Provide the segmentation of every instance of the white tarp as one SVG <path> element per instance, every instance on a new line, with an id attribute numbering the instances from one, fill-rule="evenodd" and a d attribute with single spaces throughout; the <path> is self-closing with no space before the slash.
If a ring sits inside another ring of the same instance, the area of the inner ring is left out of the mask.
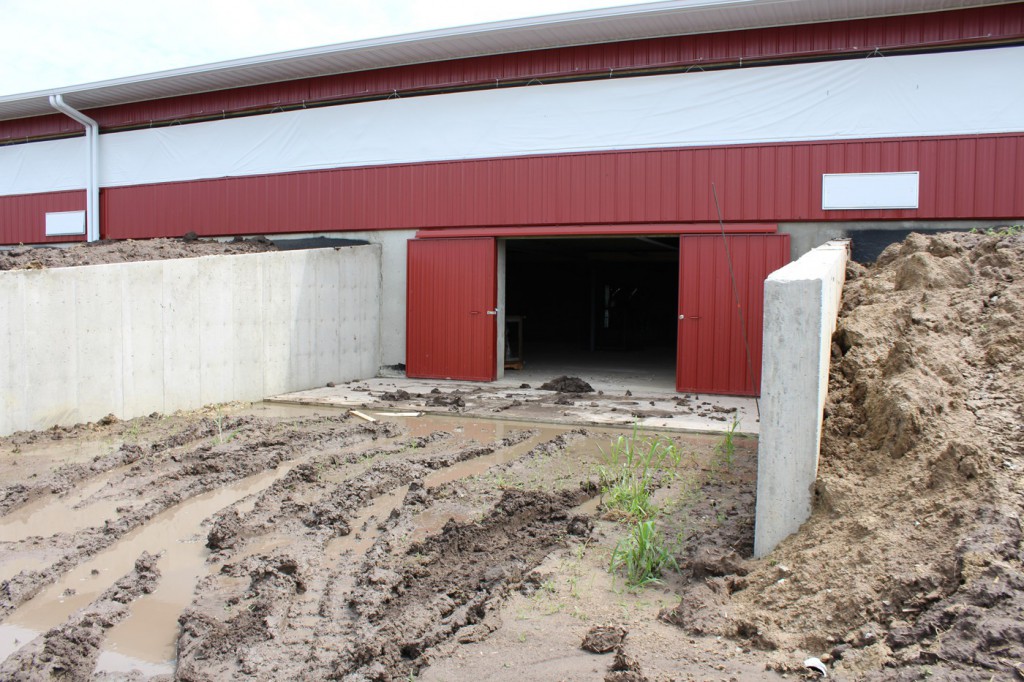
<path id="1" fill-rule="evenodd" d="M 87 146 L 83 137 L 63 140 L 44 141 L 0 147 L 0 196 L 80 189 L 85 189 L 87 182 Z"/>
<path id="2" fill-rule="evenodd" d="M 344 167 L 553 153 L 820 140 L 1024 132 L 1024 46 L 937 54 L 888 57 L 511 88 L 380 101 L 102 135 L 101 185 L 106 187 Z M 80 139 L 0 148 L 0 195 L 84 188 L 84 179 L 77 170 L 85 148 Z"/>

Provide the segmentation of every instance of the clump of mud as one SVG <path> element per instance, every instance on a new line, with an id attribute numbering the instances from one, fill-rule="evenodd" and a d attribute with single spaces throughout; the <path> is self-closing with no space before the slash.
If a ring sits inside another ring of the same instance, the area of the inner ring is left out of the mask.
<path id="1" fill-rule="evenodd" d="M 809 522 L 762 561 L 736 562 L 737 572 L 728 574 L 730 561 L 696 562 L 704 576 L 687 590 L 679 607 L 662 615 L 693 633 L 732 636 L 764 649 L 779 649 L 779 660 L 790 660 L 794 650 L 804 650 L 830 664 L 838 675 L 858 678 L 917 679 L 924 671 L 954 678 L 1012 678 L 1024 656 L 1024 554 L 1020 519 L 1024 513 L 1024 339 L 1019 322 L 1024 314 L 1024 237 L 947 234 L 927 237 L 915 234 L 886 250 L 873 267 L 850 264 L 833 352 L 814 511 Z"/>
<path id="2" fill-rule="evenodd" d="M 610 652 L 614 650 L 622 644 L 627 634 L 626 630 L 620 626 L 594 626 L 587 633 L 581 645 L 582 649 L 594 653 L 602 654 Z"/>
<path id="3" fill-rule="evenodd" d="M 587 393 L 595 391 L 590 384 L 577 377 L 570 377 L 564 375 L 541 385 L 540 389 L 545 390 L 556 391 L 562 393 Z"/>

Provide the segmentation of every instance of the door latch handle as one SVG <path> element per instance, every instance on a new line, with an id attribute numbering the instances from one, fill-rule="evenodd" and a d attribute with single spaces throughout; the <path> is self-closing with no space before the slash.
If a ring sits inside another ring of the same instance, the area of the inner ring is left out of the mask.
<path id="1" fill-rule="evenodd" d="M 490 315 L 494 316 L 498 314 L 498 309 L 496 308 L 497 309 L 485 311 L 489 315 Z"/>
<path id="2" fill-rule="evenodd" d="M 694 315 L 692 315 L 688 317 L 684 314 L 683 315 L 679 315 L 679 320 L 683 320 L 688 319 L 695 320 L 700 319 L 700 316 Z"/>

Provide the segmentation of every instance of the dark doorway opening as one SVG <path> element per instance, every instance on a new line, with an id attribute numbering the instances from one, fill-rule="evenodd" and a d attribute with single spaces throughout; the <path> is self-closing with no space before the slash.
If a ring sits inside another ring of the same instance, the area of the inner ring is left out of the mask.
<path id="1" fill-rule="evenodd" d="M 506 317 L 521 321 L 522 348 L 520 354 L 527 370 L 554 373 L 656 374 L 667 383 L 675 374 L 679 256 L 678 237 L 613 237 L 589 238 L 508 239 L 506 243 Z M 519 340 L 518 328 L 508 335 L 513 345 Z"/>

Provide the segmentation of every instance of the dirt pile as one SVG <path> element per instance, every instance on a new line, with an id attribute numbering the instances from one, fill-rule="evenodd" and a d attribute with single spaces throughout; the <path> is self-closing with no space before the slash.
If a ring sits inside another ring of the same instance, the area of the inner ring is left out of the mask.
<path id="1" fill-rule="evenodd" d="M 595 392 L 590 384 L 577 377 L 571 377 L 564 375 L 540 385 L 540 390 L 547 390 L 556 391 L 562 393 L 586 393 Z"/>
<path id="2" fill-rule="evenodd" d="M 265 239 L 257 238 L 227 242 L 162 238 L 136 241 L 132 240 L 83 243 L 65 247 L 19 247 L 8 250 L 0 250 L 0 270 L 39 269 L 88 265 L 187 258 L 211 255 L 232 255 L 276 251 L 277 247 Z"/>
<path id="3" fill-rule="evenodd" d="M 913 235 L 886 250 L 871 269 L 851 264 L 834 345 L 814 513 L 809 521 L 765 560 L 746 564 L 750 574 L 711 578 L 692 587 L 671 617 L 685 628 L 746 639 L 754 646 L 780 650 L 780 661 L 793 662 L 795 649 L 822 656 L 839 676 L 917 679 L 924 673 L 959 679 L 1009 679 L 1024 656 L 1024 557 L 1020 519 L 1024 506 L 1024 340 L 1020 321 L 1024 311 L 1024 237 L 945 234 L 928 237 Z"/>

